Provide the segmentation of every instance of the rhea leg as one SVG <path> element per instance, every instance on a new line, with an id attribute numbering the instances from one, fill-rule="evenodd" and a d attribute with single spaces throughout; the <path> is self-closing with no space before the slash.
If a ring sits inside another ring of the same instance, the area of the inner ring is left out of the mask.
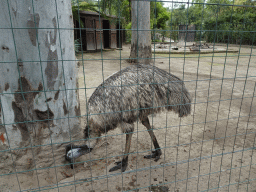
<path id="1" fill-rule="evenodd" d="M 149 121 L 148 117 L 143 117 L 145 118 L 141 118 L 141 121 L 142 123 L 147 129 L 152 141 L 155 148 L 155 150 L 154 152 L 153 150 L 151 155 L 147 155 L 143 157 L 147 159 L 154 158 L 155 158 L 155 161 L 158 161 L 159 160 L 162 153 L 159 145 L 157 140 L 151 127 Z"/>
<path id="2" fill-rule="evenodd" d="M 134 130 L 134 124 L 127 123 L 123 122 L 122 125 L 122 131 L 123 133 L 127 133 L 126 135 L 126 139 L 125 150 L 124 155 L 122 161 L 116 162 L 117 165 L 109 170 L 110 172 L 115 171 L 119 169 L 123 172 L 125 171 L 128 165 L 128 157 L 130 149 L 131 141 L 132 134 Z"/>
<path id="3" fill-rule="evenodd" d="M 130 149 L 131 141 L 132 133 L 128 133 L 130 134 L 126 134 L 126 139 L 125 150 L 124 155 L 122 161 L 116 162 L 117 165 L 110 169 L 109 172 L 115 171 L 119 169 L 121 169 L 121 170 L 123 173 L 126 169 L 128 165 L 128 156 Z"/>

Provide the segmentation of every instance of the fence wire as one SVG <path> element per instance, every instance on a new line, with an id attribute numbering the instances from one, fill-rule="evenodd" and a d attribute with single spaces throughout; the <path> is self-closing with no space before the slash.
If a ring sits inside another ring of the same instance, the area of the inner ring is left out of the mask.
<path id="1" fill-rule="evenodd" d="M 1 117 L 0 128 L 0 191 L 177 191 L 255 191 L 256 185 L 255 137 L 256 131 L 256 103 L 255 99 L 256 81 L 256 39 L 256 2 L 243 0 L 196 0 L 192 1 L 120 0 L 83 1 L 77 0 L 51 0 L 45 4 L 33 0 L 29 1 L 3 0 L 0 4 L 0 22 L 1 40 L 0 65 L 1 69 L 0 96 Z M 71 151 L 86 143 L 87 153 L 73 161 L 67 161 L 65 147 L 72 142 Z M 150 53 L 146 52 L 140 58 L 139 39 L 133 41 L 134 34 L 144 33 L 140 38 L 146 38 L 149 31 L 151 38 Z M 138 2 L 150 3 L 149 19 L 150 23 L 147 29 L 139 28 L 143 23 L 141 15 L 135 21 L 133 13 L 139 15 L 145 12 L 146 7 L 132 6 Z M 184 82 L 181 89 L 176 87 L 164 95 L 178 98 L 184 102 L 172 104 L 174 98 L 169 99 L 156 97 L 161 90 L 155 88 L 168 86 Z M 139 79 L 147 79 L 147 72 L 140 73 L 138 64 L 142 59 L 151 63 L 147 66 L 153 66 L 151 82 L 139 82 Z M 121 114 L 124 120 L 126 114 L 137 114 L 110 127 L 107 120 L 112 114 Z M 185 105 L 191 105 L 191 113 L 182 118 L 174 112 L 177 107 L 181 110 Z M 127 79 L 137 77 L 136 83 L 127 84 L 125 67 L 138 69 Z M 132 98 L 127 97 L 127 89 L 134 93 L 137 108 L 133 108 Z M 119 169 L 109 172 L 121 159 L 123 164 L 120 168 L 127 166 L 123 172 Z M 138 111 L 151 111 L 147 115 L 151 129 L 146 122 Z M 104 119 L 100 134 L 89 138 L 85 136 L 94 133 Z M 180 78 L 175 81 L 164 77 L 165 71 Z M 132 57 L 132 42 L 137 42 L 136 57 Z M 192 99 L 187 104 L 183 93 L 187 89 Z M 153 101 L 149 106 L 140 106 L 142 101 Z M 154 87 L 150 91 L 140 92 L 142 87 Z M 160 160 L 155 159 L 159 150 L 163 151 Z M 154 158 L 148 159 L 143 156 L 153 152 Z M 114 90 L 111 102 L 107 90 Z M 125 132 L 127 124 L 135 128 Z M 163 77 L 158 81 L 157 70 Z M 159 113 L 163 108 L 174 109 Z M 117 105 L 110 108 L 108 101 Z M 129 162 L 125 166 L 126 156 Z M 138 23 L 134 29 L 133 22 Z M 168 102 L 163 104 L 162 99 Z M 120 89 L 119 99 L 117 95 Z M 98 143 L 94 146 L 96 139 Z"/>

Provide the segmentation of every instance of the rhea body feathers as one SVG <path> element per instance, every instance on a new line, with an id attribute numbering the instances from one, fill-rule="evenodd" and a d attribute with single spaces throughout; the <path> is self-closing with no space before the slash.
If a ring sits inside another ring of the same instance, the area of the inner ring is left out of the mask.
<path id="1" fill-rule="evenodd" d="M 130 145 L 131 135 L 134 129 L 134 123 L 138 118 L 148 130 L 156 150 L 150 155 L 145 158 L 154 158 L 158 160 L 161 154 L 161 150 L 153 133 L 149 124 L 148 115 L 158 113 L 165 110 L 169 111 L 173 111 L 181 117 L 188 115 L 191 110 L 191 97 L 185 86 L 183 81 L 177 77 L 165 71 L 154 66 L 141 64 L 130 66 L 114 74 L 105 80 L 102 84 L 98 86 L 89 99 L 88 104 L 88 120 L 87 125 L 84 131 L 85 138 L 91 138 L 98 137 L 102 134 L 117 127 L 121 128 L 122 132 L 127 133 L 127 140 L 126 145 Z M 124 155 L 123 159 L 112 171 L 120 168 L 123 172 L 127 165 L 128 155 Z M 88 148 L 92 149 L 96 145 L 97 140 L 90 139 L 87 143 Z M 129 146 L 126 146 L 126 152 L 129 152 Z"/>
<path id="2" fill-rule="evenodd" d="M 182 117 L 190 113 L 191 107 L 191 101 L 190 96 L 182 80 L 175 76 L 159 68 L 148 65 L 139 65 L 137 66 L 130 66 L 114 74 L 107 79 L 99 86 L 96 89 L 88 101 L 89 114 L 91 115 L 88 119 L 98 124 L 97 125 L 101 128 L 109 130 L 117 127 L 117 125 L 123 122 L 128 123 L 134 123 L 138 117 L 144 117 L 154 113 L 158 113 L 164 110 L 172 110 L 177 113 Z"/>

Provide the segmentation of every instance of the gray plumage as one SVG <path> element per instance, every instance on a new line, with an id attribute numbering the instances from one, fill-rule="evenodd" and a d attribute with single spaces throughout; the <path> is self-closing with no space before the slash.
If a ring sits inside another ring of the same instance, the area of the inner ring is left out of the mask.
<path id="1" fill-rule="evenodd" d="M 91 138 L 98 137 L 107 131 L 120 127 L 124 133 L 128 133 L 126 140 L 126 148 L 125 152 L 129 154 L 129 147 L 131 140 L 131 133 L 134 129 L 134 123 L 138 118 L 148 130 L 154 145 L 156 149 L 151 156 L 147 156 L 146 158 L 156 158 L 156 162 L 160 157 L 161 151 L 153 132 L 150 127 L 147 115 L 159 113 L 165 110 L 169 111 L 173 111 L 181 117 L 188 115 L 191 110 L 191 100 L 190 95 L 185 86 L 183 81 L 177 77 L 163 70 L 153 66 L 140 64 L 128 67 L 114 74 L 105 80 L 102 84 L 98 86 L 89 99 L 88 104 L 88 120 L 87 125 L 84 131 L 85 135 L 85 138 Z M 125 155 L 122 161 L 115 167 L 109 171 L 113 171 L 121 168 L 123 172 L 127 166 L 128 155 Z M 97 144 L 90 139 L 87 147 L 92 148 Z"/>
<path id="2" fill-rule="evenodd" d="M 88 104 L 89 114 L 96 114 L 89 117 L 101 127 L 103 128 L 102 132 L 105 132 L 105 126 L 109 129 L 114 129 L 119 123 L 123 122 L 132 123 L 136 121 L 137 117 L 146 116 L 154 113 L 158 113 L 164 110 L 172 110 L 177 113 L 181 117 L 190 113 L 191 109 L 191 101 L 190 96 L 182 80 L 175 76 L 159 68 L 148 65 L 141 65 L 135 66 L 135 65 L 126 68 L 114 74 L 108 78 L 99 86 L 96 89 L 90 98 Z"/>

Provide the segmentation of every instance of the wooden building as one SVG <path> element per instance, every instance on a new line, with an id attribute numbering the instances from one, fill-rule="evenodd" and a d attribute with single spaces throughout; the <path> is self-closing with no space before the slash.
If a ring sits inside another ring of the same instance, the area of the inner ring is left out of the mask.
<path id="1" fill-rule="evenodd" d="M 79 23 L 78 21 L 74 21 L 75 29 L 74 33 L 75 39 L 81 39 L 82 45 L 84 51 L 98 51 L 102 49 L 111 49 L 122 48 L 122 44 L 124 41 L 124 30 L 118 25 L 120 24 L 116 22 L 117 17 L 112 16 L 109 18 L 113 18 L 109 20 L 102 17 L 97 13 L 96 12 L 84 11 L 80 11 L 80 18 L 81 20 L 84 24 L 84 28 L 78 29 L 77 28 L 79 28 Z"/>

